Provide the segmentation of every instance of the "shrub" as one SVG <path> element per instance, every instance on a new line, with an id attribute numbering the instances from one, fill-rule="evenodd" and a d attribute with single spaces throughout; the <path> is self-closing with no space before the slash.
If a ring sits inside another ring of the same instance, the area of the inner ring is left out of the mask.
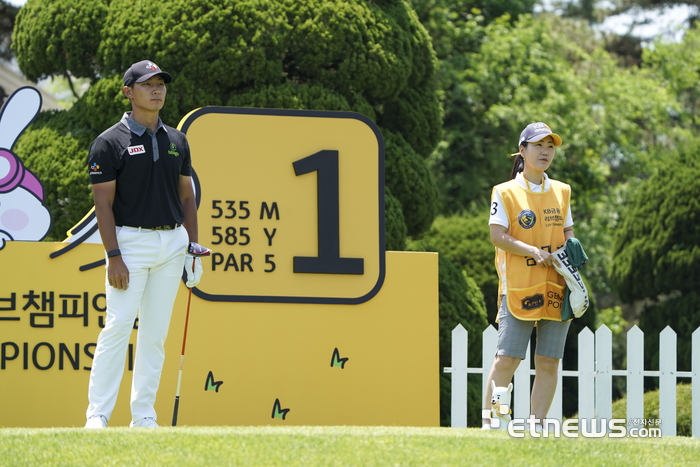
<path id="1" fill-rule="evenodd" d="M 442 372 L 442 368 L 451 366 L 452 330 L 459 324 L 465 327 L 469 334 L 468 354 L 470 358 L 470 365 L 474 366 L 480 364 L 482 334 L 487 325 L 486 313 L 483 296 L 475 282 L 456 267 L 446 258 L 440 255 L 439 264 L 439 327 L 440 339 L 440 418 L 442 426 L 449 426 L 451 417 L 451 377 Z M 468 415 L 468 425 L 473 426 L 481 426 L 481 392 L 480 385 L 474 384 L 468 384 L 468 405 L 479 410 L 471 410 Z"/>

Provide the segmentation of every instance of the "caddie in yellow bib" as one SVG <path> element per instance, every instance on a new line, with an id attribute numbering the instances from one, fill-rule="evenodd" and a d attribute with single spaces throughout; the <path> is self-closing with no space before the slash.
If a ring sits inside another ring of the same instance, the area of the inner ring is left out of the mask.
<path id="1" fill-rule="evenodd" d="M 554 253 L 570 239 L 574 238 L 573 221 L 570 210 L 571 189 L 569 185 L 550 179 L 545 172 L 550 166 L 555 156 L 555 147 L 561 146 L 563 139 L 542 122 L 528 124 L 520 135 L 510 180 L 494 187 L 491 200 L 489 221 L 490 239 L 496 249 L 496 267 L 499 279 L 498 341 L 484 396 L 484 408 L 489 407 L 492 390 L 490 386 L 505 387 L 511 382 L 515 371 L 527 354 L 533 330 L 537 330 L 536 346 L 534 350 L 535 378 L 531 395 L 530 412 L 534 417 L 535 429 L 542 429 L 542 423 L 548 412 L 556 389 L 558 369 L 563 356 L 567 333 L 570 325 L 570 310 L 562 321 L 562 313 L 567 281 L 554 267 L 563 267 Z M 482 424 L 485 429 L 494 428 L 488 410 L 484 410 L 486 416 Z"/>
<path id="2" fill-rule="evenodd" d="M 543 177 L 541 186 L 549 185 L 545 192 L 533 192 L 525 178 L 525 188 L 516 178 L 493 188 L 499 192 L 502 204 L 509 221 L 509 235 L 529 245 L 535 245 L 550 253 L 565 245 L 564 224 L 569 209 L 570 199 L 570 186 L 554 180 L 547 180 Z M 564 278 L 552 267 L 540 267 L 534 258 L 497 250 L 496 263 L 500 279 L 499 293 L 505 294 L 510 312 L 519 319 L 533 321 L 542 319 L 561 320 L 561 311 L 566 284 Z"/>

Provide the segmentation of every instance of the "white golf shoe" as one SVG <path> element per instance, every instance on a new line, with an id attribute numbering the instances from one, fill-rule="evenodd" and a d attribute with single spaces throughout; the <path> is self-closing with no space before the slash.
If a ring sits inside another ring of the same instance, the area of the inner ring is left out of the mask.
<path id="1" fill-rule="evenodd" d="M 136 421 L 132 421 L 130 425 L 130 427 L 135 428 L 159 428 L 159 425 L 157 424 L 155 419 L 150 417 L 146 417 Z"/>
<path id="2" fill-rule="evenodd" d="M 102 415 L 94 415 L 88 418 L 84 428 L 87 429 L 101 429 L 107 427 L 107 418 Z"/>

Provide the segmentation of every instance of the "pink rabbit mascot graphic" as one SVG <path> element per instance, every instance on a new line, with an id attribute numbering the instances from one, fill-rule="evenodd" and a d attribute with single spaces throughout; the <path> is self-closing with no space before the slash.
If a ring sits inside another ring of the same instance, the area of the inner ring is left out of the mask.
<path id="1" fill-rule="evenodd" d="M 24 166 L 21 160 L 12 150 L 19 137 L 40 111 L 42 102 L 41 95 L 34 87 L 23 87 L 14 92 L 7 100 L 0 111 L 0 249 L 4 248 L 6 241 L 42 241 L 51 229 L 51 213 L 44 204 L 44 192 L 42 184 L 34 174 Z"/>

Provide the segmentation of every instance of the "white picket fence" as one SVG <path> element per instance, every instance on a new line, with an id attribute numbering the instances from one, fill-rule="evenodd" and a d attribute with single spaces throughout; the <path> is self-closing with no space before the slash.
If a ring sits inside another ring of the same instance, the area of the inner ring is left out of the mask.
<path id="1" fill-rule="evenodd" d="M 578 334 L 578 371 L 563 370 L 560 362 L 558 383 L 553 402 L 547 417 L 562 420 L 562 377 L 578 377 L 578 411 L 580 419 L 612 419 L 612 376 L 627 376 L 627 421 L 644 419 L 644 377 L 659 377 L 659 417 L 662 436 L 676 436 L 676 387 L 678 378 L 692 378 L 692 437 L 700 437 L 700 327 L 692 333 L 692 368 L 690 372 L 677 370 L 677 334 L 668 326 L 659 334 L 659 371 L 644 370 L 644 333 L 636 325 L 627 332 L 627 370 L 612 370 L 612 331 L 603 324 L 595 333 L 586 327 Z M 468 368 L 468 332 L 460 323 L 452 332 L 452 367 L 446 367 L 443 371 L 451 374 L 452 383 L 451 404 L 452 427 L 467 427 L 467 374 L 472 373 L 482 373 L 482 399 L 497 347 L 497 330 L 490 324 L 483 333 L 482 348 L 482 368 Z M 530 345 L 526 357 L 515 372 L 512 399 L 514 407 L 513 418 L 528 418 L 530 413 L 530 376 L 536 373 L 530 366 Z"/>

